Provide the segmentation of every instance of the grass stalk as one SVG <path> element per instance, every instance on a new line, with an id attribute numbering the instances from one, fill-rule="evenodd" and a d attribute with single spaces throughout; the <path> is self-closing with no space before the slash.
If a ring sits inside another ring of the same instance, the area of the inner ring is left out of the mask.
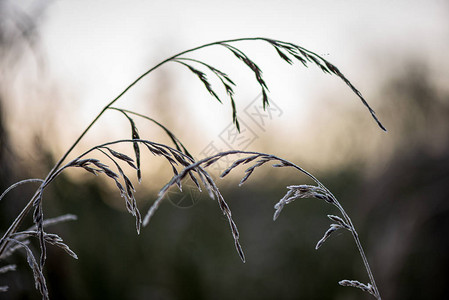
<path id="1" fill-rule="evenodd" d="M 205 44 L 180 52 L 160 62 L 140 75 L 111 101 L 104 106 L 55 164 L 44 179 L 34 179 L 24 180 L 14 184 L 2 193 L 0 200 L 11 190 L 23 184 L 39 182 L 40 186 L 5 232 L 0 241 L 0 259 L 7 251 L 11 251 L 11 243 L 26 250 L 28 262 L 33 271 L 36 287 L 41 293 L 44 300 L 49 298 L 45 278 L 42 271 L 45 263 L 47 243 L 60 247 L 75 258 L 76 256 L 62 240 L 59 236 L 45 232 L 46 221 L 43 214 L 43 191 L 60 174 L 67 169 L 77 167 L 96 175 L 103 174 L 115 182 L 128 210 L 136 219 L 136 227 L 139 234 L 141 225 L 146 226 L 153 215 L 170 187 L 176 184 L 181 190 L 183 178 L 189 177 L 201 192 L 201 186 L 206 189 L 210 197 L 217 200 L 219 207 L 229 222 L 236 249 L 243 262 L 245 261 L 244 253 L 239 241 L 239 234 L 230 209 L 212 177 L 207 173 L 206 168 L 226 156 L 237 154 L 248 156 L 235 161 L 222 175 L 223 178 L 237 166 L 246 164 L 250 165 L 240 183 L 243 184 L 251 175 L 255 169 L 272 162 L 278 162 L 272 167 L 292 167 L 307 176 L 315 182 L 316 186 L 301 185 L 288 187 L 289 191 L 276 205 L 274 219 L 278 217 L 283 207 L 298 198 L 310 197 L 324 200 L 336 206 L 344 217 L 328 216 L 335 222 L 319 242 L 316 248 L 320 246 L 334 230 L 343 229 L 351 231 L 371 283 L 366 285 L 357 281 L 343 280 L 339 284 L 359 288 L 374 295 L 377 299 L 381 299 L 359 237 L 351 220 L 339 202 L 326 187 L 311 174 L 297 165 L 276 156 L 268 154 L 235 150 L 219 153 L 196 162 L 184 145 L 169 129 L 153 118 L 125 109 L 113 106 L 120 98 L 145 77 L 168 62 L 175 62 L 191 71 L 204 85 L 208 92 L 221 103 L 223 102 L 207 79 L 206 73 L 196 67 L 199 66 L 218 78 L 232 106 L 232 119 L 238 131 L 237 107 L 233 97 L 235 84 L 226 73 L 201 60 L 190 58 L 185 55 L 204 48 L 215 46 L 222 46 L 250 69 L 262 91 L 262 100 L 264 109 L 269 105 L 268 86 L 264 80 L 261 68 L 233 43 L 248 41 L 261 41 L 274 47 L 281 59 L 290 64 L 297 60 L 305 66 L 309 63 L 317 66 L 324 72 L 339 77 L 357 96 L 381 129 L 386 130 L 362 95 L 341 72 L 338 68 L 317 54 L 295 44 L 261 37 L 223 40 Z M 160 191 L 158 197 L 142 220 L 134 194 L 135 190 L 133 184 L 119 163 L 125 163 L 137 172 L 137 179 L 141 181 L 140 158 L 141 148 L 146 149 L 154 155 L 165 159 L 173 170 L 173 177 Z M 70 161 L 66 161 L 80 142 L 97 122 L 108 110 L 119 111 L 131 124 L 132 139 L 122 139 L 94 146 Z M 172 141 L 176 148 L 140 138 L 133 117 L 141 117 L 162 128 Z M 38 237 L 41 254 L 40 260 L 36 260 L 26 241 L 18 237 Z M 34 207 L 33 220 L 35 225 L 31 230 L 19 232 L 20 226 Z M 112 148 L 116 144 L 129 144 L 133 147 L 135 159 Z M 99 160 L 87 157 L 95 151 L 114 164 L 115 168 L 111 168 Z M 62 218 L 56 220 L 65 220 L 71 218 Z"/>

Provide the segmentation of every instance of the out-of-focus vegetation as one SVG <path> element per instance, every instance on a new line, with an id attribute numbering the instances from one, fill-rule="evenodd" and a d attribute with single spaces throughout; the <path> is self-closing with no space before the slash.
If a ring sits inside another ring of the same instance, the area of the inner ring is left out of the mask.
<path id="1" fill-rule="evenodd" d="M 139 236 L 135 232 L 135 220 L 127 214 L 118 194 L 100 179 L 86 174 L 81 181 L 62 175 L 51 187 L 45 198 L 46 217 L 72 213 L 78 215 L 78 221 L 58 225 L 53 230 L 62 236 L 80 258 L 76 261 L 57 248 L 49 246 L 46 272 L 51 298 L 56 299 L 236 299 L 361 299 L 368 296 L 356 290 L 340 287 L 337 283 L 339 279 L 365 278 L 363 267 L 349 233 L 334 236 L 316 252 L 314 247 L 329 223 L 325 215 L 335 213 L 330 206 L 315 200 L 298 201 L 287 208 L 276 222 L 272 222 L 273 206 L 284 194 L 286 185 L 302 183 L 302 178 L 267 168 L 261 176 L 241 188 L 235 182 L 223 183 L 222 191 L 233 211 L 233 216 L 239 227 L 247 261 L 243 265 L 235 251 L 227 222 L 215 202 L 199 194 L 193 196 L 195 205 L 185 209 L 174 205 L 183 195 L 177 194 L 163 204 L 147 228 Z M 449 221 L 449 133 L 449 94 L 432 82 L 433 74 L 425 66 L 410 64 L 397 73 L 389 70 L 390 77 L 378 95 L 383 101 L 379 103 L 378 113 L 389 129 L 389 155 L 377 169 L 349 159 L 337 169 L 320 174 L 320 178 L 344 204 L 358 229 L 381 293 L 385 299 L 449 299 L 447 283 Z M 8 96 L 6 82 L 0 82 L 0 191 L 21 178 L 40 177 L 58 158 L 51 155 L 52 151 L 36 139 L 36 165 L 29 167 L 30 162 L 23 163 L 15 153 L 15 147 L 10 141 L 15 132 L 8 131 L 2 104 L 12 101 Z M 10 286 L 10 290 L 0 296 L 9 299 L 38 299 L 31 272 L 22 253 L 18 251 L 10 260 L 18 265 L 18 271 L 0 275 L 0 282 Z M 34 193 L 31 186 L 14 192 L 0 203 L 0 229 L 4 230 L 23 206 L 26 198 Z M 20 53 L 21 45 L 16 49 L 3 32 L 0 42 L 2 64 L 14 62 L 5 53 Z M 150 192 L 138 191 L 136 195 L 144 208 L 156 197 Z M 350 132 L 355 146 L 370 140 L 370 136 L 353 134 L 364 128 L 356 128 Z M 151 183 L 151 178 L 144 178 L 144 184 Z M 188 195 L 183 201 L 192 202 Z"/>

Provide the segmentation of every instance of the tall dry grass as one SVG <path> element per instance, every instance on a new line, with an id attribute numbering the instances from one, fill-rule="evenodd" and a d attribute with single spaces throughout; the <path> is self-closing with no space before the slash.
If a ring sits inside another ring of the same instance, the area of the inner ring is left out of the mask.
<path id="1" fill-rule="evenodd" d="M 223 47 L 251 70 L 260 88 L 264 109 L 270 105 L 268 96 L 269 88 L 263 77 L 262 69 L 244 52 L 237 46 L 241 41 L 262 42 L 273 48 L 283 61 L 292 64 L 296 61 L 306 67 L 310 64 L 316 66 L 326 73 L 339 77 L 357 96 L 381 129 L 385 130 L 375 113 L 361 94 L 336 66 L 315 53 L 295 44 L 272 39 L 258 37 L 256 38 L 244 38 L 215 42 L 199 46 L 179 53 L 164 60 L 141 75 L 116 97 L 105 106 L 56 163 L 44 179 L 26 179 L 12 185 L 1 194 L 0 200 L 5 199 L 9 192 L 26 184 L 38 184 L 37 190 L 3 235 L 0 242 L 0 260 L 3 261 L 16 251 L 21 250 L 25 251 L 28 263 L 33 273 L 36 287 L 44 299 L 49 299 L 49 293 L 44 272 L 48 244 L 60 247 L 75 259 L 78 257 L 58 235 L 46 232 L 48 227 L 63 222 L 76 219 L 72 214 L 54 218 L 45 218 L 43 209 L 44 191 L 62 173 L 69 169 L 78 168 L 95 175 L 105 176 L 115 183 L 129 213 L 135 217 L 137 233 L 140 233 L 142 226 L 146 226 L 171 187 L 176 185 L 181 191 L 183 181 L 189 178 L 200 192 L 205 189 L 211 198 L 216 200 L 222 212 L 229 222 L 237 253 L 245 263 L 245 255 L 239 240 L 240 235 L 236 224 L 233 219 L 230 207 L 222 195 L 213 177 L 206 169 L 224 158 L 239 156 L 221 175 L 222 178 L 242 165 L 248 165 L 240 184 L 246 182 L 256 169 L 269 164 L 277 168 L 292 168 L 305 175 L 313 181 L 314 185 L 301 184 L 288 186 L 286 195 L 275 205 L 274 221 L 278 218 L 283 207 L 299 198 L 315 198 L 333 205 L 340 211 L 341 216 L 329 215 L 329 219 L 333 222 L 316 245 L 316 250 L 336 231 L 349 231 L 352 235 L 367 272 L 369 283 L 363 283 L 357 280 L 340 280 L 339 285 L 358 288 L 373 295 L 376 299 L 381 299 L 375 280 L 353 223 L 341 204 L 333 194 L 314 176 L 299 166 L 289 161 L 270 154 L 242 151 L 232 151 L 222 152 L 196 161 L 176 135 L 169 129 L 155 119 L 127 109 L 114 106 L 116 102 L 138 82 L 145 77 L 167 63 L 175 63 L 186 68 L 196 76 L 213 98 L 223 104 L 226 100 L 219 96 L 218 88 L 222 88 L 232 108 L 232 119 L 237 129 L 240 130 L 237 105 L 234 96 L 235 83 L 228 74 L 204 61 L 188 57 L 191 52 L 210 47 Z M 142 151 L 146 151 L 166 161 L 173 174 L 171 180 L 161 188 L 158 197 L 143 217 L 138 207 L 135 195 L 135 184 L 130 178 L 130 171 L 135 172 L 139 184 L 142 179 Z M 75 154 L 76 146 L 104 114 L 112 111 L 119 112 L 129 122 L 131 134 L 129 139 L 123 139 L 96 145 L 81 154 Z M 173 144 L 172 146 L 151 141 L 141 137 L 134 118 L 143 118 L 161 128 L 169 137 Z M 31 214 L 35 226 L 24 230 L 20 229 L 23 222 Z M 15 264 L 0 266 L 0 274 L 16 270 Z M 125 154 L 116 149 L 116 145 L 129 145 L 132 154 Z M 38 256 L 34 253 L 30 242 L 33 238 L 38 240 Z M 208 76 L 216 76 L 221 87 L 214 86 L 208 81 Z M 1 286 L 0 291 L 6 292 L 9 287 Z M 102 157 L 93 159 L 94 155 Z"/>

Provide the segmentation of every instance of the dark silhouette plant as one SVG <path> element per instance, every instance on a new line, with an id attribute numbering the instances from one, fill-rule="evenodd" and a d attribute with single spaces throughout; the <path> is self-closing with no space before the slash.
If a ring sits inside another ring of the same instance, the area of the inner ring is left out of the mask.
<path id="1" fill-rule="evenodd" d="M 114 181 L 121 195 L 125 200 L 126 209 L 136 218 L 136 229 L 139 234 L 142 226 L 146 226 L 170 187 L 175 185 L 182 190 L 182 180 L 189 177 L 199 190 L 206 189 L 210 197 L 217 200 L 221 210 L 228 220 L 239 257 L 245 262 L 244 252 L 239 242 L 239 233 L 231 213 L 231 209 L 220 192 L 213 178 L 205 169 L 222 158 L 238 154 L 244 158 L 235 159 L 231 166 L 222 173 L 222 178 L 241 165 L 249 165 L 240 184 L 244 183 L 256 169 L 266 164 L 279 168 L 293 168 L 312 179 L 316 185 L 290 185 L 286 194 L 275 206 L 274 220 L 278 217 L 284 206 L 299 198 L 317 198 L 337 207 L 343 217 L 331 215 L 327 216 L 334 222 L 316 246 L 317 250 L 335 230 L 345 229 L 351 232 L 366 269 L 370 282 L 365 284 L 355 280 L 343 280 L 338 283 L 344 286 L 358 287 L 381 300 L 379 292 L 353 223 L 335 196 L 319 181 L 310 173 L 293 163 L 273 155 L 258 152 L 234 151 L 224 152 L 196 161 L 183 144 L 167 127 L 152 118 L 123 108 L 115 107 L 115 103 L 139 81 L 157 69 L 169 62 L 177 63 L 191 71 L 201 82 L 212 96 L 222 104 L 225 100 L 220 97 L 216 87 L 209 82 L 208 75 L 216 76 L 232 106 L 232 119 L 237 129 L 241 130 L 237 117 L 237 108 L 234 97 L 235 82 L 224 72 L 204 61 L 189 57 L 188 54 L 204 48 L 213 47 L 223 47 L 251 70 L 261 90 L 263 109 L 270 105 L 268 96 L 269 90 L 260 67 L 244 52 L 236 46 L 240 41 L 260 41 L 272 46 L 281 59 L 290 64 L 297 60 L 306 67 L 310 64 L 318 66 L 323 72 L 338 76 L 359 98 L 382 130 L 386 130 L 362 95 L 340 71 L 337 67 L 315 53 L 292 43 L 260 37 L 227 40 L 210 43 L 181 52 L 166 59 L 142 74 L 116 97 L 105 106 L 52 168 L 45 179 L 29 179 L 18 182 L 6 189 L 0 197 L 0 201 L 12 190 L 24 184 L 39 183 L 36 192 L 5 232 L 0 242 L 0 260 L 4 259 L 20 248 L 25 250 L 28 263 L 33 271 L 36 287 L 44 299 L 49 299 L 49 293 L 43 271 L 47 255 L 46 246 L 50 244 L 60 247 L 76 259 L 76 255 L 58 235 L 47 232 L 47 227 L 64 221 L 76 219 L 72 214 L 50 219 L 44 219 L 43 200 L 43 192 L 62 172 L 72 168 L 81 168 L 95 175 L 103 175 Z M 125 171 L 123 164 L 135 171 L 138 181 L 142 180 L 141 168 L 142 162 L 140 153 L 145 150 L 167 161 L 173 173 L 171 180 L 161 189 L 157 199 L 142 219 L 134 194 L 135 190 L 134 184 Z M 113 141 L 95 146 L 69 160 L 69 156 L 73 156 L 75 147 L 104 114 L 109 111 L 121 113 L 129 122 L 131 129 L 131 138 Z M 159 143 L 142 138 L 134 121 L 135 117 L 143 118 L 162 128 L 172 141 L 173 146 Z M 113 148 L 120 144 L 131 144 L 134 158 Z M 37 238 L 39 242 L 40 257 L 35 257 L 29 243 L 29 238 Z M 20 231 L 23 221 L 32 212 L 34 227 Z M 0 266 L 0 273 L 15 270 L 15 265 Z M 91 158 L 94 153 L 104 158 Z M 0 287 L 1 291 L 6 291 L 8 287 Z M 107 160 L 112 166 L 107 165 Z"/>

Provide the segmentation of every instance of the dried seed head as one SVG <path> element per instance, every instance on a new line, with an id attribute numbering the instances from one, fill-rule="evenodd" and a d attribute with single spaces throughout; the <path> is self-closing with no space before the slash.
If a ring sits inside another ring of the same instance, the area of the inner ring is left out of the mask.
<path id="1" fill-rule="evenodd" d="M 284 205 L 278 205 L 278 203 L 275 207 L 276 210 L 273 216 L 273 221 L 277 221 L 275 220 L 279 217 L 281 210 L 282 212 L 283 206 Z"/>
<path id="2" fill-rule="evenodd" d="M 7 273 L 5 272 L 15 271 L 17 266 L 13 264 L 9 265 L 7 265 L 0 268 L 0 274 Z"/>
<path id="3" fill-rule="evenodd" d="M 364 284 L 356 280 L 341 280 L 339 283 L 341 286 L 352 287 L 358 288 L 375 296 L 375 292 L 372 285 L 370 283 L 366 284 Z"/>
<path id="4" fill-rule="evenodd" d="M 340 225 L 349 230 L 350 230 L 350 226 L 341 218 L 337 216 L 333 215 L 328 215 L 328 219 L 329 218 L 334 221 L 338 223 Z"/>
<path id="5" fill-rule="evenodd" d="M 326 231 L 324 235 L 318 242 L 315 248 L 316 250 L 321 247 L 324 242 L 330 237 L 332 233 L 339 229 L 344 228 L 340 225 L 334 224 L 331 224 L 330 228 Z"/>
<path id="6" fill-rule="evenodd" d="M 240 244 L 238 240 L 235 240 L 235 245 L 238 253 L 243 263 L 247 262 L 246 261 L 244 253 Z"/>

